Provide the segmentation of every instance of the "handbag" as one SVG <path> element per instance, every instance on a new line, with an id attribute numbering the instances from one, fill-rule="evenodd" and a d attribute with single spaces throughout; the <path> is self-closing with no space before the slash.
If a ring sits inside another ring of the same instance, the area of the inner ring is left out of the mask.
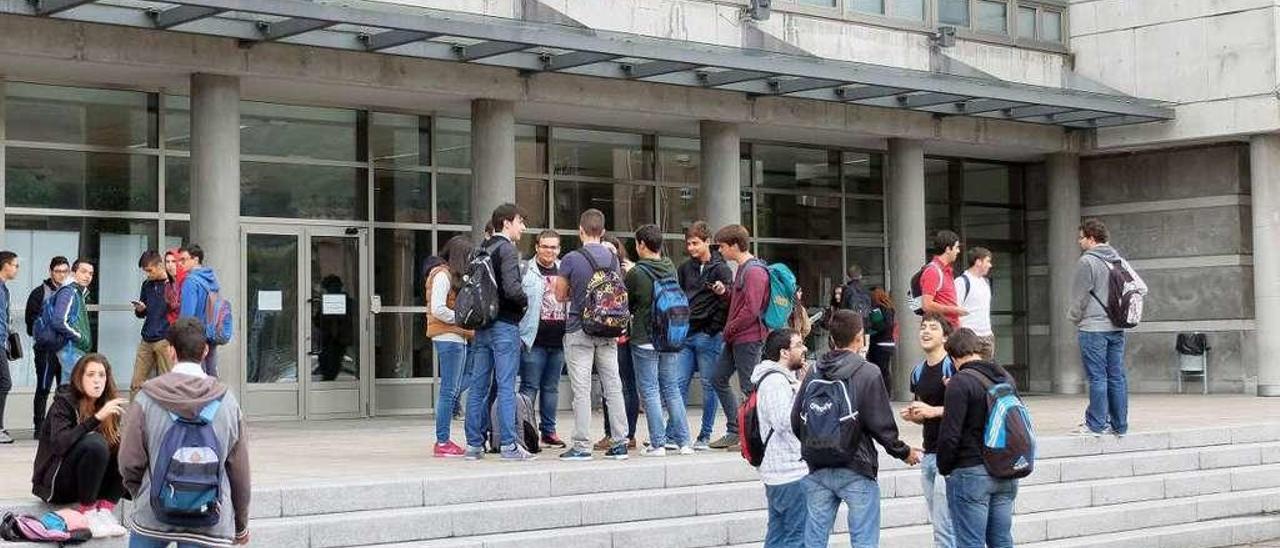
<path id="1" fill-rule="evenodd" d="M 23 357 L 23 353 L 20 336 L 17 332 L 12 332 L 8 335 L 6 351 L 7 351 L 9 361 L 15 361 L 20 359 Z"/>

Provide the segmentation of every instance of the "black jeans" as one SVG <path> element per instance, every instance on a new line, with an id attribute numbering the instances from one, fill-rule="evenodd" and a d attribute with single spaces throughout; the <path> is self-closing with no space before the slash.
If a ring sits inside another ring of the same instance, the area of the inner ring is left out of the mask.
<path id="1" fill-rule="evenodd" d="M 629 344 L 619 343 L 618 348 L 618 364 L 622 387 L 626 419 L 628 426 L 627 439 L 634 440 L 638 418 L 639 408 L 639 399 L 633 361 Z M 606 436 L 611 438 L 612 434 L 608 418 L 609 414 L 607 400 L 602 397 L 602 410 L 605 418 L 604 423 Z"/>
<path id="2" fill-rule="evenodd" d="M 12 387 L 10 367 L 6 348 L 0 348 L 0 430 L 4 430 L 4 415 L 7 396 Z"/>
<path id="3" fill-rule="evenodd" d="M 868 350 L 867 360 L 877 366 L 881 373 L 884 385 L 891 399 L 893 394 L 892 383 L 892 359 L 896 349 L 894 346 L 882 346 L 878 344 L 872 344 Z"/>
<path id="4" fill-rule="evenodd" d="M 50 503 L 55 504 L 65 504 L 76 503 L 90 505 L 100 500 L 105 500 L 115 503 L 123 497 L 124 489 L 119 470 L 116 452 L 111 449 L 107 441 L 100 433 L 91 432 L 75 444 L 63 459 L 55 476 Z"/>
<path id="5" fill-rule="evenodd" d="M 46 413 L 49 394 L 60 384 L 61 376 L 61 365 L 54 351 L 36 350 L 33 355 L 37 381 L 33 402 L 33 424 L 38 434 Z"/>
<path id="6" fill-rule="evenodd" d="M 737 372 L 740 388 L 743 394 L 749 394 L 754 391 L 754 386 L 750 379 L 755 366 L 760 362 L 764 341 L 756 341 L 734 344 L 726 343 L 716 366 L 712 383 L 727 419 L 727 433 L 735 435 L 739 433 L 739 426 L 737 422 L 738 401 L 729 384 L 730 377 Z"/>

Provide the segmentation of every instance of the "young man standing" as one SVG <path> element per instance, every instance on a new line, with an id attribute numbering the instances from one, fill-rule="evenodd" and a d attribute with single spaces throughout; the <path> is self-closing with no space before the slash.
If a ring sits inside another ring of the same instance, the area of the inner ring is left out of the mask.
<path id="1" fill-rule="evenodd" d="M 590 435 L 591 409 L 591 377 L 593 366 L 598 372 L 603 393 L 608 409 L 607 417 L 613 442 L 605 454 L 606 458 L 621 460 L 627 458 L 627 423 L 618 363 L 618 338 L 590 336 L 583 331 L 582 315 L 587 302 L 587 286 L 595 275 L 597 267 L 621 275 L 621 266 L 618 257 L 600 242 L 606 231 L 604 213 L 596 209 L 589 209 L 580 214 L 579 235 L 583 247 L 566 255 L 561 264 L 556 286 L 558 299 L 569 304 L 564 341 L 566 363 L 568 367 L 573 395 L 572 405 L 575 425 L 571 448 L 560 456 L 560 460 L 583 461 L 592 460 Z"/>
<path id="2" fill-rule="evenodd" d="M 958 304 L 952 266 L 961 252 L 959 238 L 953 231 L 941 230 L 935 234 L 930 249 L 933 258 L 924 268 L 918 281 L 922 292 L 922 309 L 924 313 L 938 313 L 944 315 L 954 328 L 959 326 L 959 318 L 969 313 Z"/>
<path id="3" fill-rule="evenodd" d="M 689 334 L 680 355 L 680 391 L 686 403 L 694 372 L 700 376 L 703 395 L 703 410 L 701 428 L 693 445 L 694 450 L 707 450 L 714 425 L 718 400 L 713 383 L 714 369 L 723 348 L 722 332 L 727 319 L 728 304 L 710 289 L 716 283 L 731 284 L 733 275 L 717 249 L 712 249 L 710 228 L 704 221 L 696 221 L 685 231 L 685 248 L 689 258 L 678 268 L 679 280 L 689 302 L 690 314 Z M 736 414 L 736 410 L 725 407 L 726 416 Z M 668 437 L 673 435 L 669 428 Z"/>
<path id="4" fill-rule="evenodd" d="M 215 320 L 208 317 L 210 311 L 209 300 L 211 294 L 220 292 L 220 286 L 216 274 L 212 268 L 203 265 L 204 253 L 200 246 L 192 244 L 181 248 L 179 252 L 179 260 L 181 267 L 186 269 L 187 273 L 181 287 L 180 308 L 179 317 L 195 317 L 207 326 Z M 217 346 L 208 341 L 208 350 L 202 365 L 206 374 L 217 378 Z"/>
<path id="5" fill-rule="evenodd" d="M 61 368 L 54 351 L 35 348 L 32 353 L 36 375 L 36 385 L 33 404 L 33 425 L 37 437 L 46 412 L 48 397 L 52 389 L 60 383 L 61 375 Z M 26 333 L 34 340 L 34 323 L 43 310 L 44 302 L 51 297 L 66 283 L 71 271 L 69 260 L 62 256 L 55 256 L 49 263 L 50 276 L 29 293 L 25 310 Z"/>
<path id="6" fill-rule="evenodd" d="M 65 343 L 55 350 L 55 357 L 63 371 L 70 372 L 79 358 L 93 349 L 93 340 L 86 302 L 89 289 L 95 274 L 95 268 L 93 264 L 84 259 L 77 259 L 72 265 L 71 281 L 62 287 L 51 297 L 55 299 L 53 306 L 55 321 L 51 327 Z"/>
<path id="7" fill-rule="evenodd" d="M 983 355 L 986 360 L 991 361 L 995 359 L 995 340 L 990 317 L 992 298 L 992 290 L 989 275 L 992 265 L 992 252 L 983 247 L 973 247 L 967 252 L 968 268 L 955 281 L 958 304 L 969 313 L 960 318 L 960 327 L 969 328 L 982 339 L 986 347 Z"/>
<path id="8" fill-rule="evenodd" d="M 12 329 L 9 312 L 10 302 L 10 292 L 6 284 L 17 277 L 19 266 L 19 260 L 17 254 L 7 251 L 0 251 L 0 444 L 10 444 L 15 441 L 4 428 L 3 421 L 7 396 L 12 387 L 7 341 Z"/>
<path id="9" fill-rule="evenodd" d="M 527 267 L 524 285 L 530 306 L 523 323 L 531 323 L 530 330 L 537 332 L 523 354 L 520 392 L 533 400 L 536 396 L 540 412 L 541 443 L 549 447 L 563 448 L 567 445 L 557 436 L 556 415 L 558 404 L 558 389 L 564 364 L 563 342 L 567 315 L 567 305 L 556 298 L 555 281 L 558 276 L 561 245 L 560 235 L 549 228 L 538 235 L 534 260 Z M 538 295 L 528 293 L 530 286 L 538 289 Z M 538 316 L 530 317 L 536 307 Z"/>
<path id="10" fill-rule="evenodd" d="M 988 418 L 988 392 L 981 379 L 971 373 L 957 374 L 948 382 L 942 418 L 937 441 L 937 463 L 939 473 L 946 477 L 946 495 L 957 548 L 1012 548 L 1012 513 L 1018 487 L 1018 480 L 993 478 L 987 471 L 982 455 L 984 431 Z M 993 384 L 1013 382 L 1003 367 L 982 359 L 983 342 L 971 330 L 963 328 L 949 336 L 945 346 L 958 371 L 973 371 Z"/>
<path id="11" fill-rule="evenodd" d="M 495 232 L 481 245 L 490 255 L 497 289 L 498 313 L 492 324 L 475 330 L 473 345 L 473 367 L 466 411 L 465 430 L 468 446 L 465 452 L 465 459 L 477 460 L 483 457 L 484 434 L 483 429 L 489 409 L 485 404 L 490 386 L 496 383 L 497 391 L 498 423 L 489 425 L 500 433 L 501 459 L 511 461 L 528 461 L 537 458 L 517 443 L 516 404 L 516 376 L 520 365 L 521 343 L 518 325 L 526 310 L 528 301 L 521 284 L 519 253 L 515 245 L 525 227 L 524 214 L 516 205 L 508 203 L 496 207 L 490 219 Z"/>
<path id="12" fill-rule="evenodd" d="M 923 493 L 933 528 L 934 548 L 952 548 L 956 546 L 947 500 L 945 479 L 938 473 L 937 460 L 937 441 L 939 428 L 941 424 L 947 384 L 955 369 L 952 359 L 948 356 L 944 345 L 953 330 L 949 321 L 938 313 L 925 314 L 920 324 L 919 343 L 925 354 L 925 360 L 912 372 L 910 389 L 916 400 L 901 413 L 904 420 L 923 425 L 923 456 L 921 466 Z"/>
<path id="13" fill-rule="evenodd" d="M 770 548 L 786 548 L 803 546 L 805 528 L 808 517 L 805 487 L 803 481 L 808 474 L 808 467 L 801 459 L 801 445 L 792 429 L 790 416 L 796 392 L 800 383 L 796 374 L 805 367 L 806 348 L 799 333 L 787 328 L 771 332 L 764 343 L 762 362 L 755 367 L 750 380 L 757 386 L 757 409 L 761 440 L 767 440 L 762 461 L 758 469 L 765 487 L 768 507 L 768 525 L 764 545 Z"/>
<path id="14" fill-rule="evenodd" d="M 731 449 L 738 446 L 739 438 L 736 411 L 739 402 L 729 386 L 729 379 L 736 371 L 742 393 L 750 393 L 752 389 L 750 378 L 752 370 L 759 361 L 764 339 L 767 334 L 762 318 L 769 295 L 770 285 L 767 267 L 750 253 L 750 234 L 743 225 L 729 225 L 716 232 L 715 239 L 725 260 L 737 263 L 737 273 L 731 285 L 717 280 L 710 289 L 728 301 L 729 306 L 726 325 L 723 331 L 724 347 L 713 376 L 713 387 L 727 415 L 727 434 L 709 446 L 716 449 Z"/>
<path id="15" fill-rule="evenodd" d="M 679 388 L 678 353 L 662 351 L 655 347 L 652 320 L 656 298 L 654 285 L 656 280 L 663 278 L 675 278 L 675 267 L 671 260 L 661 256 L 662 232 L 656 225 L 649 224 L 642 227 L 635 232 L 638 261 L 627 273 L 624 280 L 628 293 L 628 304 L 632 314 L 629 336 L 629 343 L 638 390 L 649 426 L 650 438 L 649 446 L 641 450 L 641 456 L 666 456 L 667 445 L 683 454 L 693 454 L 693 449 L 689 441 L 685 403 Z M 663 412 L 664 406 L 670 415 L 670 424 L 664 422 Z"/>
<path id="16" fill-rule="evenodd" d="M 824 467 L 807 462 L 810 473 L 806 480 L 806 498 L 809 515 L 805 533 L 805 547 L 827 547 L 832 526 L 842 500 L 848 507 L 847 518 L 851 544 L 858 547 L 878 545 L 880 525 L 880 489 L 877 483 L 879 457 L 872 440 L 881 445 L 889 455 L 914 465 L 920 462 L 921 452 L 900 441 L 894 415 L 877 366 L 864 359 L 861 354 L 864 339 L 861 316 L 852 311 L 839 309 L 827 324 L 834 349 L 821 357 L 816 366 L 806 373 L 791 412 L 791 425 L 803 447 L 807 435 L 805 418 L 810 410 L 806 408 L 804 395 L 813 381 L 842 382 L 855 408 L 851 410 L 862 430 L 850 460 L 837 466 Z"/>
<path id="17" fill-rule="evenodd" d="M 1089 402 L 1079 433 L 1096 437 L 1108 432 L 1123 437 L 1127 432 L 1127 379 L 1124 361 L 1125 343 L 1125 331 L 1112 323 L 1104 305 L 1110 297 L 1109 280 L 1111 264 L 1117 260 L 1133 277 L 1142 293 L 1146 293 L 1146 285 L 1131 267 L 1109 243 L 1109 230 L 1099 219 L 1088 219 L 1079 226 L 1078 241 L 1083 253 L 1078 262 L 1068 317 L 1078 327 L 1078 338 L 1082 360 L 1088 382 Z"/>
<path id="18" fill-rule="evenodd" d="M 148 250 L 139 258 L 139 265 L 146 278 L 142 284 L 138 300 L 133 302 L 135 316 L 144 320 L 141 332 L 141 340 L 137 348 L 133 375 L 130 386 L 131 397 L 136 397 L 143 383 L 150 378 L 168 373 L 171 367 L 168 355 L 168 343 L 165 339 L 169 326 L 165 293 L 169 278 L 163 259 L 156 251 Z"/>

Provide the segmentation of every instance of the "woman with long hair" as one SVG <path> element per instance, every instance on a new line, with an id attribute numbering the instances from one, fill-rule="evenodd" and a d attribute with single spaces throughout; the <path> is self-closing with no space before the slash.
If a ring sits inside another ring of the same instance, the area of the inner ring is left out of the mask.
<path id="1" fill-rule="evenodd" d="M 458 327 L 455 311 L 455 302 L 474 247 L 473 242 L 466 236 L 458 235 L 448 240 L 439 256 L 444 262 L 429 272 L 426 283 L 426 292 L 428 299 L 427 335 L 431 340 L 439 365 L 440 393 L 436 400 L 436 441 L 433 451 L 434 457 L 464 457 L 465 451 L 451 440 L 451 419 L 458 401 L 457 396 L 465 380 L 465 367 L 468 357 L 469 344 L 474 335 L 473 331 Z"/>
<path id="2" fill-rule="evenodd" d="M 33 493 L 50 504 L 76 504 L 71 508 L 84 514 L 94 537 L 124 535 L 126 531 L 111 513 L 125 492 L 117 460 L 120 442 L 121 420 L 128 400 L 118 395 L 110 364 L 104 354 L 90 353 L 79 359 L 71 372 L 69 384 L 59 388 L 39 433 L 39 443 L 34 464 Z"/>
<path id="3" fill-rule="evenodd" d="M 867 360 L 876 365 L 880 369 L 887 392 L 892 396 L 892 359 L 896 349 L 897 327 L 893 302 L 888 293 L 882 287 L 876 287 L 871 290 L 872 307 L 868 314 L 867 330 L 870 334 L 870 348 L 868 349 Z"/>
<path id="4" fill-rule="evenodd" d="M 180 307 L 181 286 L 186 277 L 187 271 L 182 265 L 178 258 L 180 248 L 171 248 L 165 251 L 164 260 L 165 267 L 168 275 L 168 280 L 165 286 L 165 300 L 168 307 L 167 316 L 168 323 L 172 325 L 178 318 Z"/>

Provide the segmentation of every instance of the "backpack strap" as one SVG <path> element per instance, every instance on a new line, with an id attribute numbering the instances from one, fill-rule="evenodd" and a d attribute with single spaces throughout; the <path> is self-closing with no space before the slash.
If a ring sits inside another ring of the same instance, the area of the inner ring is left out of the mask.
<path id="1" fill-rule="evenodd" d="M 605 271 L 600 267 L 598 263 L 590 253 L 586 251 L 585 246 L 576 251 L 583 256 L 592 268 L 594 273 L 595 272 Z M 614 259 L 618 269 L 620 270 L 620 259 L 615 254 Z"/>
<path id="2" fill-rule="evenodd" d="M 970 295 L 972 288 L 972 283 L 970 279 L 967 271 L 963 272 L 959 278 L 962 280 L 965 287 L 965 299 L 960 304 L 962 305 L 966 302 Z"/>
<path id="3" fill-rule="evenodd" d="M 767 372 L 764 376 L 761 377 L 760 382 L 754 383 L 757 393 L 759 388 L 768 377 L 775 374 L 780 374 L 783 372 L 775 370 Z M 767 446 L 768 443 L 772 436 L 776 431 L 776 429 L 771 428 L 769 433 L 763 439 L 763 445 Z"/>
<path id="4" fill-rule="evenodd" d="M 198 419 L 201 424 L 211 424 L 221 405 L 223 398 L 219 397 L 204 406 L 193 420 Z M 185 419 L 173 412 L 169 410 L 168 414 L 175 423 Z"/>

